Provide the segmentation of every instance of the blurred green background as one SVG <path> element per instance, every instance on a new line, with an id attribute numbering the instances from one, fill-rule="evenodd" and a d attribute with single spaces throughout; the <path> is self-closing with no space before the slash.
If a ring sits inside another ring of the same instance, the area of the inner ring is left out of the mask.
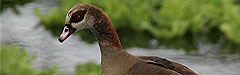
<path id="1" fill-rule="evenodd" d="M 60 8 L 52 8 L 47 16 L 40 13 L 39 10 L 35 9 L 35 13 L 38 15 L 41 20 L 41 24 L 39 25 L 44 25 L 45 28 L 51 31 L 53 35 L 58 36 L 61 32 L 60 30 L 63 28 L 67 11 L 72 7 L 78 3 L 89 4 L 94 5 L 103 9 L 107 13 L 114 25 L 121 41 L 122 46 L 126 48 L 131 47 L 135 47 L 152 48 L 156 45 L 159 46 L 163 46 L 168 48 L 183 49 L 188 52 L 194 50 L 198 50 L 198 44 L 199 42 L 219 44 L 221 45 L 221 51 L 228 53 L 240 53 L 240 13 L 240 6 L 239 4 L 240 0 L 60 0 L 61 6 Z M 83 40 L 89 43 L 96 41 L 94 37 L 89 30 L 80 31 L 76 34 L 81 36 Z M 157 40 L 157 44 L 151 44 L 150 40 Z"/>

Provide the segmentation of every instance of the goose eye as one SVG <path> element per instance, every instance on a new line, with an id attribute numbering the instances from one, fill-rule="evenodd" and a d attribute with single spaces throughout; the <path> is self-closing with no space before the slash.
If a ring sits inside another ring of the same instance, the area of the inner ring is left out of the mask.
<path id="1" fill-rule="evenodd" d="M 79 14 L 76 18 L 76 19 L 80 19 L 81 18 Z"/>
<path id="2" fill-rule="evenodd" d="M 85 15 L 87 11 L 85 10 L 80 10 L 72 14 L 72 17 L 70 18 L 70 22 L 77 23 L 83 20 Z"/>

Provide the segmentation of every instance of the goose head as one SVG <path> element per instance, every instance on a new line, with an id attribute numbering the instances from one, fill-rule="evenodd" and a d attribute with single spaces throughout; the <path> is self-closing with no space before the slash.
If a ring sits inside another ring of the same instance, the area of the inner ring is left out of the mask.
<path id="1" fill-rule="evenodd" d="M 62 43 L 64 41 L 73 33 L 83 29 L 87 29 L 91 28 L 94 24 L 94 19 L 92 14 L 91 16 L 91 8 L 92 8 L 94 7 L 86 4 L 78 4 L 76 5 L 69 10 L 66 16 L 64 29 L 63 30 L 58 40 Z"/>

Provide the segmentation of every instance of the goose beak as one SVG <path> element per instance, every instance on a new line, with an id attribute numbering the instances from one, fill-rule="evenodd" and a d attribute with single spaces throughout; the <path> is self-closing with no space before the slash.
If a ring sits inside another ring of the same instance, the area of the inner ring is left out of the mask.
<path id="1" fill-rule="evenodd" d="M 76 31 L 75 29 L 68 28 L 66 25 L 63 30 L 63 31 L 58 39 L 60 43 L 64 42 L 70 35 Z"/>

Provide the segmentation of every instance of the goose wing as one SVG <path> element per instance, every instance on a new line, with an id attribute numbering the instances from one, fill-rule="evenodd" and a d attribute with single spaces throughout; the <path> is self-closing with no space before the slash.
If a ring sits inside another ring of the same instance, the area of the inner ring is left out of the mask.
<path id="1" fill-rule="evenodd" d="M 197 75 L 197 74 L 187 67 L 181 64 L 171 61 L 167 60 L 168 59 L 158 57 L 156 56 L 137 56 L 140 58 L 144 60 L 148 61 L 149 64 L 151 64 L 163 67 L 166 69 L 169 69 L 174 71 L 183 75 Z"/>
<path id="2" fill-rule="evenodd" d="M 180 74 L 174 71 L 163 67 L 159 67 L 158 65 L 154 65 L 145 60 L 141 60 L 138 62 L 134 65 L 132 65 L 134 66 L 130 68 L 126 74 L 127 75 L 183 75 L 181 74 Z"/>

